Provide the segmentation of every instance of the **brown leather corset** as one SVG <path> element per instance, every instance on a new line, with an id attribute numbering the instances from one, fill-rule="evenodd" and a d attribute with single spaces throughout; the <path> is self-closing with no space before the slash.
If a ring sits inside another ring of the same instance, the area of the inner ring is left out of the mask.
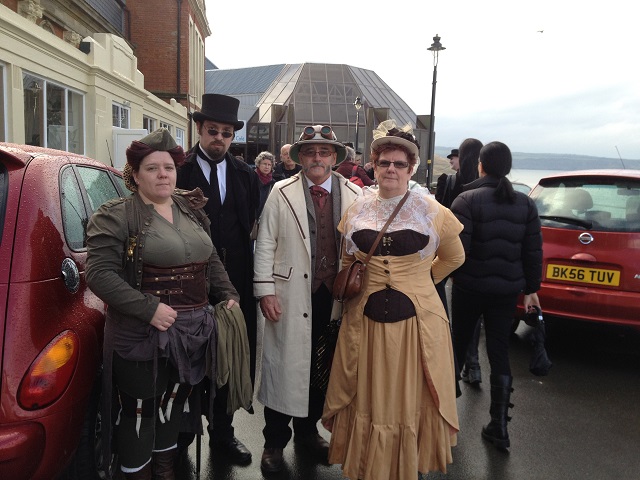
<path id="1" fill-rule="evenodd" d="M 207 262 L 167 267 L 160 267 L 152 265 L 144 265 L 143 270 L 141 291 L 159 297 L 160 301 L 178 310 L 199 308 L 205 306 L 208 302 L 208 297 L 206 289 L 206 272 Z"/>

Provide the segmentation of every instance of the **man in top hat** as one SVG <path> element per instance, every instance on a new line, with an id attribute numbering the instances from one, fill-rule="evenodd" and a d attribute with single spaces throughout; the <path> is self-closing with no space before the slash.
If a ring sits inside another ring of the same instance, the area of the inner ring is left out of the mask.
<path id="1" fill-rule="evenodd" d="M 212 241 L 233 285 L 240 296 L 240 305 L 246 323 L 250 354 L 250 370 L 252 383 L 255 377 L 257 325 L 256 302 L 252 293 L 253 263 L 253 250 L 250 234 L 256 219 L 259 202 L 259 181 L 253 169 L 244 162 L 237 160 L 229 151 L 235 132 L 243 127 L 244 122 L 237 119 L 239 99 L 217 94 L 203 94 L 201 111 L 194 112 L 193 117 L 200 139 L 189 153 L 186 161 L 178 171 L 177 187 L 189 190 L 200 187 L 209 200 L 204 208 L 211 222 Z M 232 462 L 239 464 L 251 463 L 251 452 L 234 436 L 233 415 L 227 414 L 228 386 L 218 389 L 215 397 L 213 421 L 209 424 L 210 446 Z"/>
<path id="2" fill-rule="evenodd" d="M 453 200 L 453 191 L 458 177 L 457 173 L 460 171 L 459 156 L 459 149 L 452 149 L 450 154 L 446 156 L 449 160 L 451 168 L 456 172 L 451 175 L 444 173 L 438 177 L 435 198 L 442 204 L 448 208 L 450 207 Z"/>
<path id="3" fill-rule="evenodd" d="M 302 166 L 302 172 L 275 184 L 262 211 L 255 252 L 254 291 L 265 319 L 261 382 L 257 398 L 263 405 L 266 425 L 263 431 L 265 441 L 261 464 L 263 473 L 279 472 L 283 467 L 283 450 L 293 435 L 289 425 L 293 417 L 294 441 L 314 453 L 319 461 L 327 462 L 328 444 L 319 434 L 316 425 L 322 413 L 331 359 L 321 354 L 327 346 L 320 337 L 339 319 L 340 307 L 332 298 L 333 283 L 339 268 L 339 253 L 340 237 L 337 226 L 344 212 L 360 192 L 360 188 L 332 170 L 333 165 L 344 160 L 346 152 L 329 126 L 307 126 L 298 140 L 290 149 L 291 158 Z"/>

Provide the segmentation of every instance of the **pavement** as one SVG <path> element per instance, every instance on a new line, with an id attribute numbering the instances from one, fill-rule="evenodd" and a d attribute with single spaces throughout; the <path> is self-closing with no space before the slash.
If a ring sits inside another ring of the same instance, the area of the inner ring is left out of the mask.
<path id="1" fill-rule="evenodd" d="M 480 437 L 481 428 L 489 421 L 490 390 L 488 383 L 489 366 L 484 347 L 484 330 L 481 338 L 480 359 L 483 370 L 483 382 L 478 389 L 462 382 L 463 395 L 457 400 L 461 430 L 458 436 L 458 444 L 453 450 L 453 462 L 446 473 L 433 472 L 420 478 L 424 479 L 505 480 L 561 480 L 609 479 L 640 480 L 640 333 L 637 329 L 547 319 L 547 349 L 554 365 L 547 377 L 537 377 L 528 370 L 532 348 L 529 338 L 533 330 L 522 322 L 511 339 L 510 352 L 514 385 L 512 417 L 509 427 L 511 442 L 510 453 L 499 452 Z M 237 436 L 253 453 L 253 462 L 247 466 L 232 466 L 209 449 L 207 436 L 202 438 L 200 476 L 196 476 L 196 444 L 190 445 L 189 456 L 177 471 L 177 480 L 207 479 L 212 480 L 334 480 L 343 479 L 339 465 L 319 465 L 303 450 L 290 443 L 285 450 L 286 468 L 281 473 L 264 476 L 260 470 L 264 420 L 262 406 L 255 401 L 255 415 L 239 410 L 234 421 Z M 319 426 L 320 433 L 329 441 L 331 434 Z"/>

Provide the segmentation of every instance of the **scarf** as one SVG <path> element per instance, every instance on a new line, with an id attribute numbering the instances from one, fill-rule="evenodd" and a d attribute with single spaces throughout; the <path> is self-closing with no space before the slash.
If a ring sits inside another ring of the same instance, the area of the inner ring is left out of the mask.
<path id="1" fill-rule="evenodd" d="M 270 174 L 266 174 L 262 173 L 258 168 L 255 170 L 262 184 L 265 185 L 271 182 L 272 180 L 272 172 L 268 173 Z"/>

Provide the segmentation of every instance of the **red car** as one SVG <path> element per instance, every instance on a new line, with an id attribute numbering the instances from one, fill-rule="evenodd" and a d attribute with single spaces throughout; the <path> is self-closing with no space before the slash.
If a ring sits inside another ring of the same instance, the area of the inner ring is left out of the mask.
<path id="1" fill-rule="evenodd" d="M 117 170 L 83 156 L 37 147 L 0 143 L 0 365 L 2 373 L 0 380 L 0 479 L 51 479 L 63 475 L 67 478 L 97 478 L 100 460 L 95 447 L 100 438 L 98 408 L 105 305 L 87 288 L 84 278 L 86 259 L 86 224 L 93 211 L 105 201 L 125 193 L 124 185 Z"/>
<path id="2" fill-rule="evenodd" d="M 640 170 L 584 170 L 561 173 L 541 179 L 529 196 L 535 200 L 542 225 L 543 245 L 542 289 L 538 292 L 545 315 L 640 327 Z"/>

